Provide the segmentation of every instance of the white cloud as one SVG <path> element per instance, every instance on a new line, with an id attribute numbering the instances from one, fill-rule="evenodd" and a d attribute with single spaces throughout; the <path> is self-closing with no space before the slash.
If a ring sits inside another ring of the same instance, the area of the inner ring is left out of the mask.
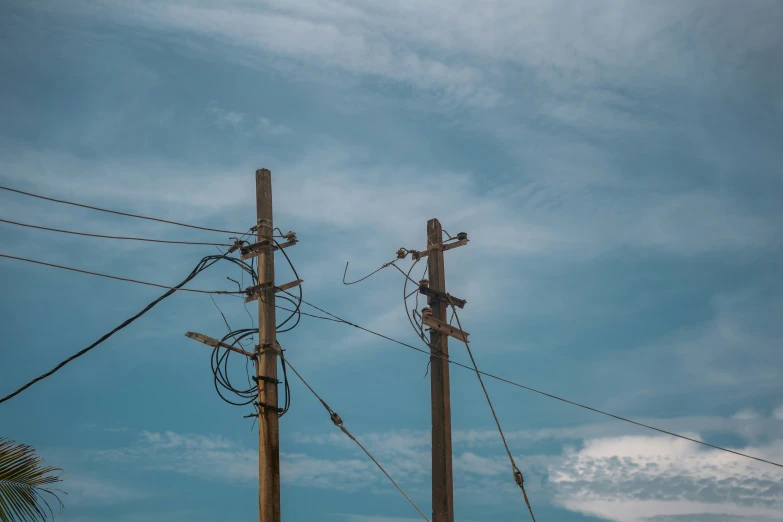
<path id="1" fill-rule="evenodd" d="M 779 474 L 770 466 L 716 450 L 702 450 L 691 442 L 667 437 L 632 436 L 586 440 L 583 449 L 566 454 L 561 461 L 549 467 L 549 482 L 556 488 L 556 500 L 568 509 L 619 522 L 640 522 L 661 516 L 709 514 L 766 516 L 772 517 L 783 508 L 783 490 L 780 486 Z M 744 452 L 773 460 L 783 458 L 783 444 L 779 442 L 766 446 L 739 448 Z"/>
<path id="2" fill-rule="evenodd" d="M 147 468 L 203 477 L 207 477 L 211 480 L 221 480 L 249 486 L 257 479 L 257 453 L 243 448 L 219 436 L 215 437 L 192 434 L 180 434 L 173 432 L 145 432 L 140 433 L 139 443 L 131 447 L 108 450 L 93 451 L 93 457 L 102 460 L 121 462 L 135 462 Z"/>
<path id="3" fill-rule="evenodd" d="M 106 504 L 113 505 L 117 503 L 136 499 L 148 495 L 126 485 L 120 486 L 105 478 L 98 478 L 93 476 L 74 473 L 68 473 L 63 478 L 62 489 L 68 493 L 67 505 L 91 505 Z M 66 501 L 65 497 L 60 499 Z"/>
<path id="4" fill-rule="evenodd" d="M 391 517 L 376 515 L 342 514 L 341 516 L 345 522 L 416 522 L 421 519 L 396 517 Z"/>
<path id="5" fill-rule="evenodd" d="M 163 432 L 144 432 L 140 434 L 139 443 L 131 447 L 91 451 L 91 457 L 102 461 L 121 462 L 131 462 L 144 468 L 177 473 L 249 487 L 253 487 L 257 480 L 257 452 L 243 447 L 222 437 L 193 434 L 182 434 L 169 431 Z M 363 458 L 333 459 L 319 458 L 300 453 L 281 453 L 281 479 L 284 484 L 295 486 L 351 491 L 365 488 L 386 480 L 373 463 Z M 412 473 L 404 463 L 387 462 L 387 466 L 401 481 Z M 107 490 L 107 495 L 116 490 Z"/>
<path id="6" fill-rule="evenodd" d="M 367 75 L 433 92 L 444 104 L 456 101 L 484 107 L 504 102 L 506 84 L 515 85 L 516 76 L 500 67 L 510 63 L 523 70 L 528 84 L 563 101 L 542 107 L 556 119 L 583 120 L 593 127 L 597 121 L 581 110 L 578 100 L 593 93 L 592 87 L 635 85 L 642 88 L 654 83 L 660 90 L 675 85 L 705 94 L 717 84 L 742 81 L 764 73 L 745 66 L 750 55 L 779 47 L 777 21 L 781 15 L 780 3 L 757 1 L 752 9 L 730 3 L 701 0 L 674 3 L 608 2 L 598 5 L 560 1 L 540 0 L 518 3 L 495 0 L 478 4 L 461 1 L 458 7 L 444 0 L 417 2 L 412 0 L 382 4 L 361 0 L 303 0 L 281 4 L 262 2 L 252 4 L 236 0 L 211 7 L 197 0 L 177 1 L 147 1 L 130 5 L 116 1 L 97 4 L 82 2 L 66 7 L 71 11 L 109 17 L 122 24 L 140 24 L 165 33 L 184 31 L 226 44 L 225 57 L 242 61 L 257 59 L 303 74 L 330 69 L 353 75 Z M 615 127 L 613 103 L 602 104 L 612 117 L 603 120 Z"/>
<path id="7" fill-rule="evenodd" d="M 232 127 L 237 127 L 246 119 L 247 115 L 243 113 L 228 111 L 214 107 L 210 107 L 209 112 L 213 114 L 215 118 L 215 123 L 219 128 Z"/>
<path id="8" fill-rule="evenodd" d="M 773 414 L 776 419 L 778 419 L 783 420 L 783 405 L 781 405 L 781 406 L 776 409 L 775 409 Z"/>
<path id="9" fill-rule="evenodd" d="M 379 475 L 379 471 L 371 461 L 354 459 L 321 459 L 301 454 L 286 454 L 281 456 L 281 480 L 285 483 L 298 486 L 345 491 L 354 491 L 365 488 L 385 478 Z"/>
<path id="10" fill-rule="evenodd" d="M 262 116 L 254 116 L 243 112 L 229 111 L 216 106 L 214 104 L 207 109 L 214 119 L 214 123 L 219 129 L 231 128 L 243 131 L 251 135 L 268 136 L 279 136 L 291 133 L 292 131 L 289 127 L 282 125 L 276 124 L 267 118 Z"/>
<path id="11" fill-rule="evenodd" d="M 754 420 L 760 417 L 760 414 L 756 411 L 752 409 L 747 408 L 740 411 L 733 415 L 733 419 L 744 420 Z"/>
<path id="12" fill-rule="evenodd" d="M 783 493 L 777 472 L 771 466 L 667 436 L 638 435 L 638 427 L 618 423 L 513 431 L 505 433 L 532 494 L 541 502 L 549 500 L 567 509 L 620 522 L 649 522 L 669 520 L 663 517 L 714 515 L 770 517 L 783 507 Z M 141 432 L 138 443 L 131 447 L 92 452 L 93 458 L 132 463 L 137 466 L 216 480 L 247 487 L 255 487 L 257 468 L 257 452 L 218 436 L 167 432 Z M 388 480 L 343 433 L 330 432 L 323 434 L 293 434 L 289 443 L 297 451 L 281 454 L 281 480 L 288 486 L 345 491 L 369 490 L 373 494 L 390 493 Z M 510 466 L 495 429 L 454 431 L 455 490 L 476 504 L 518 502 L 519 493 L 511 477 Z M 425 497 L 430 465 L 430 432 L 405 430 L 355 434 L 403 488 L 418 501 Z M 759 417 L 752 419 L 734 417 L 728 418 L 713 417 L 639 420 L 699 439 L 700 435 L 688 430 L 688 426 L 712 433 L 727 433 L 758 441 L 737 446 L 736 450 L 773 461 L 783 460 L 783 441 L 779 437 L 783 419 Z M 544 441 L 559 442 L 562 453 L 530 454 L 531 445 Z M 96 497 L 126 499 L 114 486 L 103 490 L 97 489 Z M 333 447 L 327 454 L 320 450 L 317 457 L 307 451 L 308 445 Z M 757 425 L 756 432 L 743 430 L 745 425 Z"/>

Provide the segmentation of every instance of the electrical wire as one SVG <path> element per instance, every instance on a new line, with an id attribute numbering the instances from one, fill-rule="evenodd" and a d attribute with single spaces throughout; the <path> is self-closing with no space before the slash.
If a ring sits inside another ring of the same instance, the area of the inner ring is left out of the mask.
<path id="1" fill-rule="evenodd" d="M 783 464 L 764 459 L 705 442 L 639 422 L 573 401 L 519 383 L 488 372 L 478 370 L 481 375 L 518 387 L 522 389 L 584 409 L 618 420 L 651 430 L 722 451 L 782 468 Z M 452 360 L 441 355 L 432 354 L 428 351 L 369 329 L 339 317 L 303 299 L 303 303 L 333 318 L 334 322 L 345 324 L 405 347 L 427 355 L 437 357 L 447 361 L 451 364 L 475 372 L 475 369 L 467 365 Z"/>
<path id="2" fill-rule="evenodd" d="M 216 294 L 229 295 L 244 294 L 244 291 L 237 292 L 220 290 L 205 290 L 182 288 L 180 286 L 172 287 L 155 283 L 148 282 L 104 274 L 78 269 L 20 257 L 3 254 L 0 254 L 0 257 L 22 261 L 76 272 L 128 282 L 172 290 L 209 294 Z M 232 258 L 225 258 L 232 260 Z"/>
<path id="3" fill-rule="evenodd" d="M 359 446 L 362 450 L 375 464 L 424 519 L 428 522 L 430 522 L 428 518 L 408 495 L 404 491 L 375 458 L 371 454 L 349 431 L 343 424 L 341 417 L 330 407 L 289 362 L 288 364 L 291 369 L 302 382 L 321 403 L 328 412 L 333 423 L 345 434 Z"/>
<path id="4" fill-rule="evenodd" d="M 213 255 L 204 257 L 184 280 L 174 287 L 164 287 L 170 289 L 153 301 L 135 315 L 128 319 L 87 347 L 66 359 L 60 363 L 51 370 L 32 380 L 12 393 L 0 399 L 0 403 L 6 402 L 28 388 L 40 381 L 50 376 L 72 361 L 87 353 L 96 347 L 116 333 L 129 325 L 146 313 L 163 300 L 172 295 L 199 274 L 219 261 L 223 259 L 227 260 L 236 264 L 247 265 L 241 261 L 224 256 L 217 256 Z"/>
<path id="5" fill-rule="evenodd" d="M 419 261 L 417 258 L 412 264 L 407 274 L 403 273 L 406 278 L 403 287 L 403 294 L 404 298 L 403 300 L 407 317 L 414 331 L 426 346 L 430 346 L 429 342 L 420 327 L 419 329 L 411 317 L 407 302 L 407 298 L 413 294 L 407 294 L 407 284 L 410 279 L 412 281 L 410 274 L 413 270 Z"/>
<path id="6" fill-rule="evenodd" d="M 297 288 L 299 295 L 293 297 L 298 300 L 295 303 L 286 297 L 276 294 L 275 298 L 281 298 L 290 302 L 295 306 L 295 310 L 279 325 L 277 333 L 284 333 L 293 330 L 299 323 L 301 319 L 301 312 L 300 310 L 303 294 L 301 283 Z M 298 273 L 288 255 L 283 248 L 280 248 L 279 242 L 273 238 L 272 240 L 278 248 L 278 251 L 282 252 L 287 262 L 293 273 L 296 281 L 300 279 Z M 294 324 L 285 329 L 280 329 L 284 326 L 295 317 L 296 317 Z"/>
<path id="7" fill-rule="evenodd" d="M 259 402 L 255 402 L 258 396 L 260 382 L 256 376 L 256 384 L 250 384 L 247 365 L 247 360 L 245 367 L 248 384 L 247 389 L 233 384 L 229 375 L 229 361 L 231 350 L 220 350 L 225 347 L 218 346 L 213 349 L 211 364 L 215 388 L 220 398 L 229 404 L 243 406 L 253 403 L 259 411 L 245 417 L 257 417 L 263 407 Z M 300 285 L 298 289 L 300 295 L 292 298 L 275 294 L 275 298 L 280 298 L 292 304 L 294 308 L 290 309 L 270 303 L 277 308 L 281 308 L 290 312 L 286 318 L 276 324 L 276 333 L 281 334 L 292 330 L 297 326 L 301 318 L 301 302 L 302 290 Z M 276 411 L 280 418 L 289 411 L 291 403 L 290 385 L 287 375 L 287 367 L 285 354 L 281 352 L 280 359 L 284 392 L 283 407 Z M 230 338 L 234 339 L 230 346 L 242 345 L 242 340 L 258 332 L 255 327 L 232 331 L 224 316 L 218 307 L 230 332 L 220 341 L 225 344 Z M 252 284 L 258 284 L 258 275 L 253 267 L 255 259 L 251 259 L 250 263 Z M 284 255 L 295 277 L 299 279 L 298 274 L 290 258 L 282 249 L 278 248 Z M 245 305 L 245 309 L 253 324 L 253 319 Z M 294 322 L 286 328 L 282 328 L 294 318 Z M 261 302 L 268 304 L 262 296 L 258 296 Z M 233 399 L 226 396 L 225 392 L 234 395 Z M 237 284 L 241 290 L 241 283 L 229 278 Z M 310 314 L 305 314 L 315 317 L 321 317 Z M 279 246 L 277 240 L 272 240 Z"/>
<path id="8" fill-rule="evenodd" d="M 225 246 L 228 247 L 235 246 L 231 244 L 204 242 L 178 241 L 146 238 L 119 236 L 114 236 L 72 231 L 22 223 L 4 219 L 0 219 L 0 222 L 30 228 L 81 236 L 110 239 L 127 240 L 160 243 L 168 244 L 187 245 Z"/>
<path id="9" fill-rule="evenodd" d="M 232 351 L 219 346 L 213 348 L 211 359 L 211 367 L 213 375 L 213 381 L 216 392 L 222 400 L 229 404 L 237 406 L 245 406 L 252 403 L 256 397 L 257 389 L 256 385 L 248 383 L 248 388 L 238 388 L 231 383 L 228 370 L 229 366 L 229 358 Z M 243 339 L 257 333 L 257 329 L 252 328 L 231 331 L 224 336 L 220 341 L 224 343 L 228 340 L 233 337 L 234 341 L 230 346 L 235 346 Z M 221 389 L 231 393 L 238 397 L 240 402 L 236 402 L 224 395 Z"/>
<path id="10" fill-rule="evenodd" d="M 284 354 L 285 350 L 281 348 L 280 357 L 282 373 L 283 373 L 283 380 L 285 397 L 283 409 L 278 412 L 278 416 L 281 417 L 290 410 L 291 397 L 290 390 L 289 381 L 287 377 L 287 361 Z"/>
<path id="11" fill-rule="evenodd" d="M 53 202 L 65 204 L 113 214 L 159 222 L 190 228 L 208 231 L 230 234 L 243 234 L 243 232 L 238 232 L 199 226 L 182 223 L 158 218 L 150 217 L 112 210 L 82 204 L 48 197 L 3 186 L 0 186 L 0 189 L 28 196 Z"/>
<path id="12" fill-rule="evenodd" d="M 391 265 L 394 265 L 399 258 L 395 258 L 395 259 L 389 262 L 384 264 L 380 267 L 369 274 L 355 281 L 351 282 L 346 282 L 346 278 L 349 262 L 346 262 L 343 278 L 343 284 L 347 286 L 348 285 L 352 285 L 363 281 L 367 279 L 378 272 Z"/>
<path id="13" fill-rule="evenodd" d="M 534 514 L 524 486 L 524 480 L 522 472 L 517 466 L 510 450 L 492 402 L 474 358 L 467 339 L 463 335 L 462 341 L 466 348 L 492 414 L 511 464 L 516 483 L 519 485 L 533 522 L 537 522 Z M 449 295 L 447 298 L 453 312 L 453 316 L 457 321 L 458 329 L 463 332 L 462 326 L 454 304 Z M 441 333 L 440 336 L 446 335 Z"/>

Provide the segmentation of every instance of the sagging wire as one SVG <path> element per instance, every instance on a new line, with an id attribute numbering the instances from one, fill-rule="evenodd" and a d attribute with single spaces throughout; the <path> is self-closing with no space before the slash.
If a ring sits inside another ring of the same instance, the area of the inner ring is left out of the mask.
<path id="1" fill-rule="evenodd" d="M 513 386 L 577 407 L 624 422 L 657 432 L 738 456 L 746 458 L 783 468 L 783 463 L 775 462 L 736 451 L 673 432 L 617 415 L 534 388 L 489 372 L 479 370 L 479 374 Z M 443 360 L 455 366 L 475 372 L 475 368 L 450 359 L 444 356 L 433 354 L 429 351 L 372 330 L 338 316 L 304 299 L 303 303 L 331 317 L 328 318 L 304 313 L 302 314 L 321 319 L 325 319 L 352 327 L 417 352 Z"/>
<path id="2" fill-rule="evenodd" d="M 482 373 L 478 368 L 469 345 L 466 338 L 463 336 L 462 340 L 470 357 L 472 365 L 478 378 L 501 437 L 504 446 L 510 461 L 515 482 L 519 487 L 523 495 L 526 504 L 529 510 L 533 522 L 537 522 L 526 492 L 524 484 L 524 479 L 521 471 L 516 464 L 507 442 L 498 418 L 482 377 Z M 452 317 L 457 319 L 457 326 L 460 331 L 463 331 L 459 317 L 456 311 L 456 307 L 447 293 L 448 304 L 452 307 Z"/>
<path id="3" fill-rule="evenodd" d="M 295 310 L 281 323 L 277 326 L 278 330 L 277 333 L 284 333 L 293 330 L 299 323 L 301 319 L 301 309 L 300 311 L 303 296 L 302 285 L 297 286 L 298 292 L 298 297 L 295 297 L 296 302 L 289 298 L 283 295 L 276 295 L 275 297 L 285 300 L 294 305 Z M 283 254 L 296 279 L 300 279 L 298 273 L 288 255 L 282 247 L 281 249 L 278 240 L 273 239 L 274 243 Z M 280 329 L 284 326 L 295 317 L 296 317 L 294 324 L 285 329 Z"/>
<path id="4" fill-rule="evenodd" d="M 345 426 L 339 414 L 334 411 L 307 382 L 289 362 L 289 367 L 302 382 L 321 403 L 328 412 L 333 423 L 347 436 L 356 443 L 359 447 L 373 462 L 384 474 L 407 500 L 426 521 L 430 522 L 426 515 L 422 511 L 389 474 L 383 467 L 361 443 L 356 438 Z"/>
<path id="5" fill-rule="evenodd" d="M 195 278 L 199 274 L 219 261 L 224 260 L 238 265 L 244 270 L 249 272 L 255 278 L 255 272 L 245 262 L 223 255 L 212 255 L 203 257 L 187 277 L 177 285 L 173 287 L 164 287 L 169 289 L 159 297 L 150 303 L 139 312 L 122 323 L 118 326 L 107 333 L 90 345 L 61 362 L 51 370 L 37 377 L 10 394 L 0 399 L 0 403 L 6 402 L 22 392 L 36 383 L 50 376 L 72 361 L 82 356 L 102 343 L 116 333 L 129 325 L 146 313 L 159 303 L 176 292 L 183 289 L 182 287 Z M 226 292 L 230 294 L 233 292 Z"/>
<path id="6" fill-rule="evenodd" d="M 392 265 L 396 266 L 395 264 L 400 258 L 396 258 L 391 261 L 384 264 L 380 267 L 369 274 L 355 281 L 351 282 L 346 282 L 347 270 L 350 262 L 346 262 L 346 264 L 342 281 L 344 285 L 352 285 L 363 281 L 382 270 Z"/>
<path id="7" fill-rule="evenodd" d="M 405 276 L 406 276 L 403 287 L 404 305 L 407 317 L 415 333 L 425 345 L 429 346 L 429 342 L 424 334 L 422 329 L 418 328 L 412 317 L 408 306 L 407 299 L 410 296 L 407 292 L 407 285 L 409 280 L 413 280 L 409 276 L 419 261 L 417 258 L 413 263 Z M 416 291 L 418 299 L 418 285 Z"/>
<path id="8" fill-rule="evenodd" d="M 233 385 L 229 376 L 228 364 L 231 351 L 218 346 L 213 349 L 211 363 L 215 388 L 221 399 L 230 404 L 240 406 L 255 405 L 259 412 L 244 416 L 256 418 L 260 412 L 261 405 L 255 401 L 259 395 L 258 383 L 250 384 L 249 360 L 246 360 L 245 371 L 248 384 L 247 388 Z M 278 334 L 291 331 L 298 325 L 301 319 L 302 287 L 298 286 L 298 296 L 288 294 L 292 296 L 278 295 L 274 296 L 294 305 L 292 309 L 285 309 L 291 313 L 275 326 Z M 283 407 L 276 410 L 279 418 L 289 411 L 291 403 L 290 386 L 287 374 L 287 366 L 284 354 L 281 350 L 280 357 L 282 376 L 284 391 Z M 229 339 L 234 338 L 230 346 L 242 345 L 242 340 L 258 333 L 255 327 L 236 330 L 231 330 L 222 312 L 218 309 L 230 331 L 220 341 L 226 343 Z M 287 254 L 277 241 L 273 240 L 283 254 L 296 278 L 300 278 L 292 262 Z M 252 284 L 258 284 L 258 278 L 255 267 L 255 259 L 251 259 L 250 263 Z M 236 245 L 247 244 L 242 239 L 231 238 L 236 240 Z M 234 395 L 234 400 L 224 395 L 224 391 Z M 237 284 L 240 289 L 244 283 L 228 278 Z M 245 309 L 253 323 L 253 319 L 245 304 Z M 288 327 L 284 328 L 291 320 L 295 320 Z M 287 237 L 277 228 L 282 237 Z M 265 302 L 259 295 L 260 301 Z"/>

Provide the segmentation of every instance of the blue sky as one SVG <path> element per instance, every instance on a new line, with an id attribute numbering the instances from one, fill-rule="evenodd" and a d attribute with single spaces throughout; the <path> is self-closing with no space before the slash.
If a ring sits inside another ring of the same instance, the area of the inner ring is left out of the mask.
<path id="1" fill-rule="evenodd" d="M 297 0 L 278 4 L 232 0 L 216 3 L 195 0 L 27 2 L 0 5 L 0 182 L 23 190 L 218 228 L 245 229 L 254 223 L 253 171 L 264 166 L 273 171 L 276 226 L 297 232 L 301 243 L 289 251 L 305 284 L 305 298 L 368 328 L 414 343 L 401 301 L 402 277 L 391 268 L 354 287 L 340 284 L 345 261 L 356 278 L 392 259 L 398 247 L 424 248 L 427 218 L 438 217 L 448 232 L 468 231 L 471 243 L 446 254 L 448 289 L 469 302 L 460 316 L 481 369 L 616 413 L 773 460 L 783 461 L 782 308 L 783 86 L 783 3 L 774 1 L 586 2 L 393 2 Z M 226 328 L 209 297 L 196 294 L 175 295 L 88 355 L 0 407 L 0 434 L 35 446 L 44 459 L 65 468 L 63 521 L 236 522 L 256 517 L 255 436 L 245 410 L 221 403 L 212 386 L 208 350 L 182 336 L 188 330 L 221 337 Z M 767 522 L 780 519 L 783 501 L 780 470 L 614 421 L 492 380 L 488 386 L 540 521 L 692 522 Z M 425 511 L 430 512 L 427 357 L 344 326 L 305 318 L 296 330 L 279 338 L 291 360 Z M 2 350 L 0 354 L 0 393 L 5 394 L 101 336 L 159 295 L 158 290 L 5 260 L 0 263 Z M 332 424 L 320 405 L 297 381 L 292 381 L 292 410 L 281 420 L 282 500 L 285 521 L 408 522 L 419 516 L 368 461 Z M 456 518 L 461 522 L 518 520 L 527 516 L 475 375 L 452 368 Z M 179 282 L 210 249 L 69 237 L 1 225 L 2 253 L 167 284 Z M 224 236 L 107 215 L 1 193 L 2 218 L 66 229 L 182 240 L 225 240 Z M 217 266 L 190 286 L 228 289 L 236 271 Z M 222 296 L 217 300 L 234 328 L 251 326 L 240 301 Z M 453 359 L 468 362 L 464 349 L 452 342 Z M 294 277 L 280 268 L 280 283 Z"/>

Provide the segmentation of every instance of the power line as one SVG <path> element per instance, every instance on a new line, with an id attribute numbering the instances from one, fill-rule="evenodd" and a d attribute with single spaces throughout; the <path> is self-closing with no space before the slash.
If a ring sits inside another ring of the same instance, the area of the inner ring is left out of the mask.
<path id="1" fill-rule="evenodd" d="M 479 370 L 479 374 L 550 398 L 628 423 L 712 448 L 782 468 L 783 464 L 778 463 L 708 443 L 646 424 L 613 414 L 530 387 L 490 373 Z M 336 322 L 345 324 L 408 348 L 425 354 L 447 360 L 449 363 L 475 372 L 474 368 L 449 359 L 441 355 L 434 354 L 422 349 L 366 328 L 341 318 L 303 299 L 302 302 L 334 318 Z"/>
<path id="2" fill-rule="evenodd" d="M 243 232 L 230 231 L 199 226 L 182 223 L 163 219 L 139 215 L 118 211 L 96 207 L 78 203 L 53 198 L 35 194 L 4 186 L 0 186 L 0 189 L 32 197 L 45 200 L 89 209 L 104 212 L 136 218 L 165 223 L 184 227 L 208 231 L 230 234 L 243 234 Z"/>
<path id="3" fill-rule="evenodd" d="M 171 290 L 210 294 L 227 294 L 232 295 L 246 293 L 242 291 L 235 292 L 233 291 L 213 290 L 215 291 L 206 290 L 192 289 L 176 287 L 172 287 L 155 283 L 148 282 L 104 274 L 68 267 L 25 258 L 3 254 L 0 254 L 0 257 L 12 259 L 72 271 L 90 275 L 98 276 L 122 281 L 129 282 Z"/>
<path id="4" fill-rule="evenodd" d="M 128 319 L 87 347 L 66 359 L 60 363 L 51 370 L 37 377 L 12 393 L 0 399 L 0 403 L 6 402 L 31 386 L 40 381 L 50 376 L 69 363 L 85 354 L 106 340 L 114 334 L 127 326 L 146 313 L 163 300 L 175 293 L 178 290 L 185 290 L 180 287 L 182 287 L 204 270 L 215 264 L 221 259 L 225 259 L 236 264 L 248 266 L 244 262 L 225 256 L 219 256 L 214 255 L 204 257 L 184 280 L 175 287 L 164 287 L 170 289 L 158 298 L 153 301 L 135 315 Z"/>
<path id="5" fill-rule="evenodd" d="M 504 446 L 510 461 L 516 483 L 519 485 L 533 522 L 537 522 L 524 486 L 524 479 L 521 471 L 516 465 L 512 454 L 510 450 L 498 418 L 480 372 L 474 358 L 468 342 L 463 335 L 462 340 L 466 348 L 477 376 L 496 424 Z M 454 304 L 447 293 L 449 304 L 452 307 L 453 315 L 456 319 L 459 330 L 463 331 L 461 323 Z"/>
<path id="6" fill-rule="evenodd" d="M 378 272 L 391 265 L 395 265 L 393 264 L 400 259 L 396 258 L 389 262 L 384 264 L 380 267 L 367 275 L 355 281 L 351 282 L 346 282 L 346 278 L 349 262 L 346 262 L 343 278 L 343 284 L 347 286 L 348 285 L 352 285 L 363 281 L 367 279 Z"/>
<path id="7" fill-rule="evenodd" d="M 305 380 L 293 366 L 288 361 L 288 366 L 321 403 L 330 415 L 332 422 L 362 449 L 364 453 L 368 456 L 416 510 L 427 522 L 431 522 L 415 503 L 394 480 L 386 471 L 382 466 L 370 453 L 344 426 L 341 417 L 333 410 L 329 406 Z"/>
<path id="8" fill-rule="evenodd" d="M 58 229 L 22 223 L 4 219 L 0 219 L 0 222 L 30 228 L 68 234 L 100 238 L 139 241 L 161 243 L 171 244 L 194 245 L 221 246 L 231 247 L 235 245 L 232 244 L 205 242 L 198 242 L 180 241 L 153 239 L 149 238 L 130 237 L 105 235 Z"/>

